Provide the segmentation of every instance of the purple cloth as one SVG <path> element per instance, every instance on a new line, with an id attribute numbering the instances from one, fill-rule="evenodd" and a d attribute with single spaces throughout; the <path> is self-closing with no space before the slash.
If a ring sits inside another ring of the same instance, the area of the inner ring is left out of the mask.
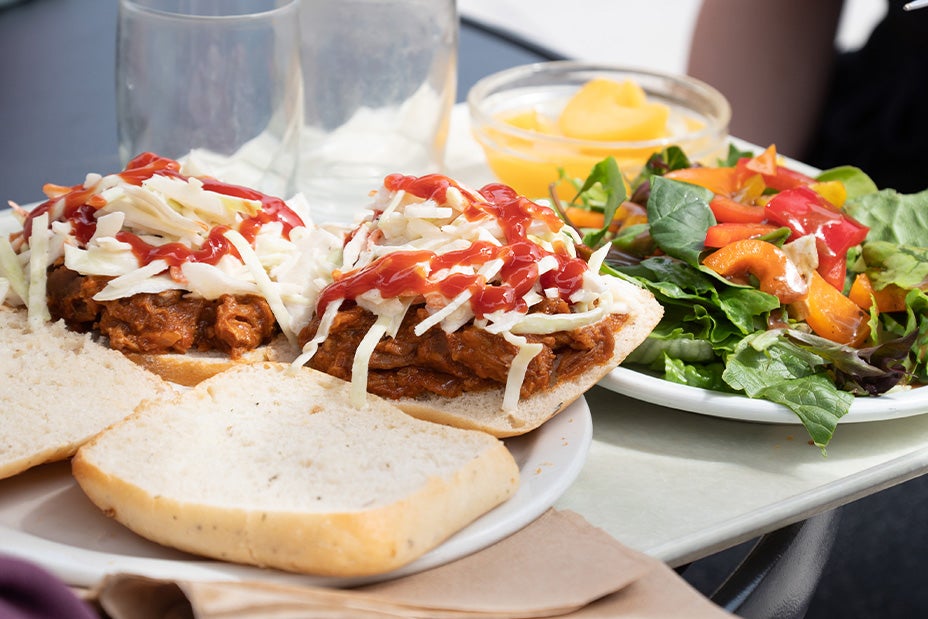
<path id="1" fill-rule="evenodd" d="M 87 604 L 79 598 L 60 580 L 37 565 L 13 557 L 0 556 L 0 619 L 99 619 L 99 615 Z"/>

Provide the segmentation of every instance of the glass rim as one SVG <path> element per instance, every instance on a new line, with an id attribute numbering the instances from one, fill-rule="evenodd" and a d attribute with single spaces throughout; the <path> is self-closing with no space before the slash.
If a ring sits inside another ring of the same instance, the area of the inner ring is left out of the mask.
<path id="1" fill-rule="evenodd" d="M 137 14 L 142 14 L 170 20 L 187 21 L 245 21 L 268 18 L 280 14 L 298 10 L 300 0 L 272 0 L 276 6 L 259 11 L 217 15 L 213 14 L 201 14 L 163 8 L 159 6 L 154 6 L 156 0 L 120 0 L 119 4 L 120 10 L 130 11 Z"/>

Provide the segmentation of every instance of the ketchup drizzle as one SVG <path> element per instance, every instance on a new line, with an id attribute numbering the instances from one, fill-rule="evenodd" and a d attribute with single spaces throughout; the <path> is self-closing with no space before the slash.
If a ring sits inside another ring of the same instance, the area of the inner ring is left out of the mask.
<path id="1" fill-rule="evenodd" d="M 223 234 L 230 229 L 226 226 L 215 226 L 209 231 L 207 239 L 200 249 L 193 250 L 177 242 L 158 246 L 147 243 L 137 235 L 124 231 L 117 233 L 116 238 L 129 244 L 140 265 L 144 266 L 155 260 L 163 259 L 173 268 L 185 262 L 201 262 L 215 265 L 225 254 L 239 255 Z M 263 225 L 273 222 L 281 222 L 284 237 L 289 239 L 291 230 L 304 224 L 297 214 L 280 198 L 267 195 L 253 189 L 202 177 L 203 189 L 228 196 L 261 202 L 261 211 L 240 223 L 239 232 L 252 243 Z M 59 202 L 63 201 L 62 217 L 71 223 L 76 240 L 85 245 L 96 231 L 96 211 L 107 203 L 92 189 L 76 184 L 62 195 L 51 198 L 31 211 L 24 221 L 23 236 L 27 241 L 31 235 L 33 220 L 43 213 L 50 212 Z M 179 162 L 146 151 L 132 159 L 118 176 L 127 183 L 138 186 L 155 174 L 185 180 L 190 178 L 181 174 Z"/>
<path id="2" fill-rule="evenodd" d="M 582 259 L 569 256 L 563 246 L 551 253 L 527 238 L 532 221 L 542 220 L 548 228 L 557 231 L 563 224 L 553 210 L 541 206 L 519 195 L 510 187 L 500 184 L 487 185 L 475 196 L 464 190 L 450 178 L 437 174 L 416 177 L 395 174 L 385 177 L 385 187 L 393 191 L 403 190 L 417 197 L 441 203 L 446 200 L 448 188 L 456 187 L 468 201 L 463 215 L 470 220 L 489 216 L 499 222 L 507 242 L 501 246 L 485 241 L 477 241 L 467 248 L 439 254 L 425 250 L 392 252 L 355 271 L 336 275 L 336 280 L 322 291 L 316 311 L 323 312 L 329 303 L 338 299 L 353 300 L 359 295 L 370 290 L 378 290 L 384 298 L 440 294 L 451 300 L 466 289 L 472 293 L 470 303 L 475 315 L 479 318 L 495 311 L 527 310 L 523 296 L 539 281 L 543 289 L 555 289 L 562 298 L 567 299 L 582 287 L 583 275 L 588 267 Z M 479 266 L 493 259 L 500 259 L 504 262 L 499 274 L 500 283 L 489 284 L 480 274 L 442 273 L 454 265 Z M 555 256 L 558 267 L 539 276 L 538 262 L 546 256 Z"/>
<path id="3" fill-rule="evenodd" d="M 226 254 L 231 253 L 238 258 L 238 253 L 224 234 L 229 228 L 225 226 L 216 226 L 210 230 L 208 237 L 199 250 L 193 250 L 183 244 L 176 242 L 159 245 L 153 245 L 146 242 L 137 235 L 123 231 L 116 233 L 116 239 L 131 245 L 133 253 L 139 260 L 141 264 L 146 265 L 156 260 L 164 260 L 169 267 L 177 267 L 186 262 L 197 262 L 215 265 Z"/>

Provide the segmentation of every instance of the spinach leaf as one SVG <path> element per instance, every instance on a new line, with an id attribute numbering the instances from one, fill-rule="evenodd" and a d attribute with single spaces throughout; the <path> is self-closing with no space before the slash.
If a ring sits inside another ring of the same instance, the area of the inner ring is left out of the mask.
<path id="1" fill-rule="evenodd" d="M 843 345 L 810 333 L 791 329 L 784 333 L 790 340 L 824 358 L 830 365 L 829 374 L 832 380 L 840 390 L 862 396 L 878 395 L 893 387 L 905 378 L 904 361 L 907 357 L 915 336 L 906 336 L 887 340 L 875 346 L 860 348 Z"/>
<path id="2" fill-rule="evenodd" d="M 618 252 L 627 256 L 640 257 L 650 255 L 654 253 L 654 244 L 649 232 L 649 225 L 646 223 L 639 223 L 626 226 L 620 228 L 610 242 L 613 248 Z"/>
<path id="3" fill-rule="evenodd" d="M 734 167 L 741 158 L 753 158 L 754 152 L 739 149 L 734 143 L 730 143 L 726 158 L 718 160 L 718 167 Z"/>
<path id="4" fill-rule="evenodd" d="M 572 201 L 574 202 L 593 187 L 598 186 L 604 194 L 602 208 L 604 215 L 604 224 L 602 229 L 584 236 L 583 243 L 591 247 L 598 247 L 605 235 L 608 231 L 618 207 L 627 198 L 624 178 L 614 157 L 609 157 L 596 164 Z"/>
<path id="5" fill-rule="evenodd" d="M 666 179 L 662 177 L 654 177 L 651 181 L 650 197 L 646 206 L 651 237 L 660 249 L 669 256 L 681 259 L 691 265 L 698 266 L 708 227 L 717 223 L 708 204 L 714 195 L 710 190 L 692 184 Z"/>
<path id="6" fill-rule="evenodd" d="M 719 294 L 718 305 L 732 323 L 737 326 L 743 335 L 765 329 L 764 320 L 766 313 L 780 307 L 780 303 L 777 297 L 753 288 L 743 287 L 726 287 Z"/>
<path id="7" fill-rule="evenodd" d="M 662 176 L 668 172 L 673 170 L 692 167 L 692 164 L 683 150 L 679 146 L 672 145 L 655 154 L 651 155 L 639 174 L 632 183 L 632 186 L 637 188 L 650 179 L 657 176 Z"/>

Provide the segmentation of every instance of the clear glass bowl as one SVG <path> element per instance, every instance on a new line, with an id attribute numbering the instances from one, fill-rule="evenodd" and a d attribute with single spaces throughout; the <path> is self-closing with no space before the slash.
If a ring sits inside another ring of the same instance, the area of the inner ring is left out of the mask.
<path id="1" fill-rule="evenodd" d="M 473 135 L 484 149 L 489 166 L 500 181 L 513 187 L 517 192 L 532 198 L 544 198 L 550 195 L 549 185 L 558 179 L 561 168 L 570 177 L 584 179 L 596 163 L 610 155 L 615 157 L 627 179 L 634 179 L 650 155 L 670 145 L 679 145 L 693 161 L 712 162 L 726 153 L 731 108 L 725 97 L 710 85 L 689 77 L 637 69 L 570 61 L 557 61 L 520 66 L 487 76 L 474 85 L 467 97 Z M 566 103 L 581 86 L 598 76 L 617 81 L 632 80 L 644 90 L 648 101 L 662 103 L 670 108 L 667 134 L 661 138 L 639 141 L 604 141 L 577 139 L 518 127 L 501 119 L 530 109 L 554 122 Z"/>

